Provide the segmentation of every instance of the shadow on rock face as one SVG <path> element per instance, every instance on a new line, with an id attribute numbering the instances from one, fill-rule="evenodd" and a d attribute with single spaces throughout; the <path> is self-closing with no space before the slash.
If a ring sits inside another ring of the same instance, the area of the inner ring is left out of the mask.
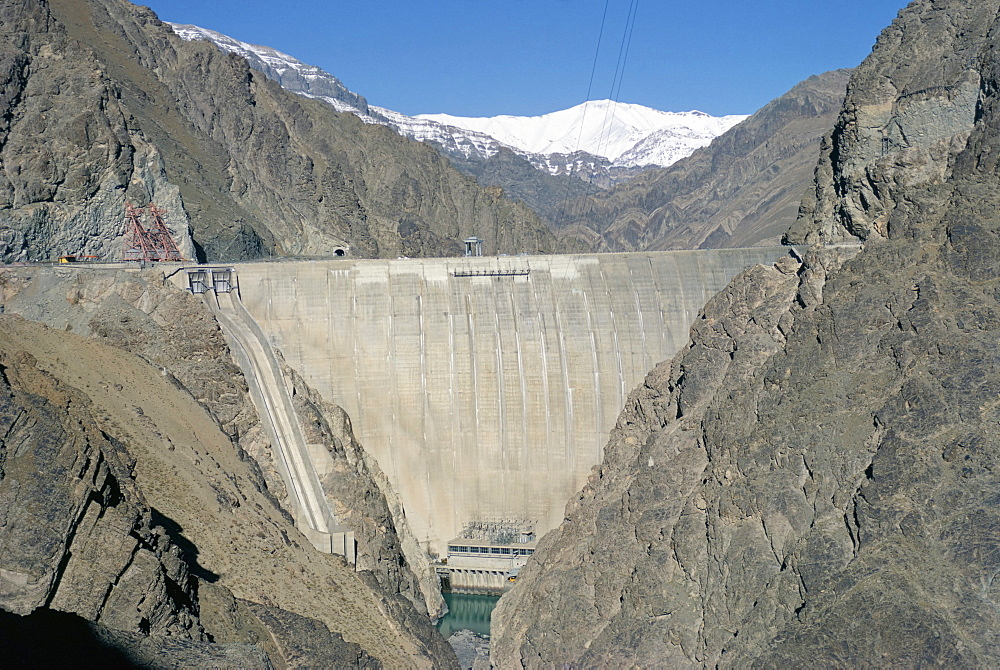
<path id="1" fill-rule="evenodd" d="M 219 575 L 201 566 L 197 560 L 199 551 L 196 545 L 182 535 L 183 528 L 176 522 L 154 508 L 150 508 L 152 523 L 164 528 L 173 543 L 181 550 L 182 558 L 187 564 L 191 574 L 208 583 L 214 583 L 219 580 Z"/>
<path id="2" fill-rule="evenodd" d="M 71 667 L 78 668 L 129 668 L 140 667 L 131 662 L 124 653 L 104 639 L 90 623 L 77 615 L 45 609 L 39 609 L 25 617 L 0 610 L 0 666 L 13 669 Z"/>

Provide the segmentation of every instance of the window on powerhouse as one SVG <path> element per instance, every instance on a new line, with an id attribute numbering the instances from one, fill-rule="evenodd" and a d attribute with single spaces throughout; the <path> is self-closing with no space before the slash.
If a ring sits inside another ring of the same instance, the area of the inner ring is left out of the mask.
<path id="1" fill-rule="evenodd" d="M 534 554 L 534 549 L 502 547 L 481 547 L 471 546 L 449 545 L 448 548 L 449 553 L 470 553 L 483 554 L 506 555 L 518 555 L 525 556 Z"/>

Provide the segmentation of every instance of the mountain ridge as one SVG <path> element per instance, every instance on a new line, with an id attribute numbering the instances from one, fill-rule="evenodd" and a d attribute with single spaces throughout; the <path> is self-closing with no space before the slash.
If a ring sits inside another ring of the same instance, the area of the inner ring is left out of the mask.
<path id="1" fill-rule="evenodd" d="M 599 251 L 662 250 L 775 244 L 796 220 L 800 203 L 811 182 L 822 139 L 834 123 L 844 96 L 850 70 L 838 70 L 810 77 L 713 140 L 711 144 L 665 168 L 647 171 L 610 189 L 565 200 L 557 206 L 560 216 L 551 218 L 564 238 L 572 238 Z"/>
<path id="2" fill-rule="evenodd" d="M 489 135 L 507 146 L 533 154 L 568 154 L 581 151 L 610 160 L 612 166 L 626 168 L 653 165 L 666 167 L 745 119 L 747 115 L 733 115 L 714 117 L 698 111 L 680 112 L 666 112 L 639 105 L 608 100 L 592 100 L 569 108 L 531 117 L 504 115 L 489 117 L 462 117 L 445 114 L 419 114 L 415 118 L 436 121 L 444 125 L 461 128 Z M 636 151 L 640 143 L 649 144 L 657 134 L 673 141 L 671 145 L 654 150 Z M 651 160 L 640 164 L 638 156 L 649 156 Z"/>
<path id="3" fill-rule="evenodd" d="M 208 43 L 183 41 L 150 10 L 113 1 L 60 0 L 27 4 L 9 0 L 0 6 L 6 38 L 1 41 L 0 78 L 7 82 L 0 104 L 0 218 L 0 261 L 44 261 L 67 254 L 122 258 L 125 202 L 154 203 L 168 210 L 167 222 L 186 255 L 203 261 L 236 260 L 274 256 L 333 256 L 338 249 L 360 257 L 460 255 L 464 237 L 479 236 L 493 253 L 556 251 L 555 238 L 531 211 L 459 173 L 433 149 L 330 109 L 329 105 L 287 92 L 245 62 Z"/>
<path id="4" fill-rule="evenodd" d="M 184 40 L 207 40 L 241 57 L 289 90 L 324 100 L 341 111 L 354 113 L 366 122 L 388 125 L 404 136 L 440 146 L 445 154 L 487 160 L 504 148 L 518 153 L 538 169 L 554 174 L 586 174 L 586 171 L 559 160 L 560 155 L 577 154 L 594 169 L 601 165 L 608 174 L 654 165 L 667 166 L 744 119 L 745 115 L 715 117 L 699 112 L 664 112 L 639 105 L 602 100 L 585 102 L 571 108 L 533 117 L 523 117 L 506 115 L 484 118 L 461 117 L 444 114 L 422 114 L 411 116 L 369 104 L 363 97 L 350 91 L 334 76 L 272 48 L 245 43 L 215 31 L 185 24 L 169 24 Z M 548 132 L 559 136 L 546 141 L 539 135 Z M 651 147 L 651 137 L 660 139 Z M 589 114 L 591 122 L 583 128 Z"/>

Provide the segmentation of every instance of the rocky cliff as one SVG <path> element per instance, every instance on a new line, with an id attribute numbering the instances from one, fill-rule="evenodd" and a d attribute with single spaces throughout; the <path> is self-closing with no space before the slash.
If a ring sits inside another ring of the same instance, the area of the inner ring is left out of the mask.
<path id="1" fill-rule="evenodd" d="M 991 47 L 995 4 L 990 2 L 916 4 L 879 36 L 870 58 L 864 62 L 850 82 L 847 101 L 833 129 L 824 140 L 814 189 L 803 202 L 801 216 L 787 238 L 792 243 L 887 238 L 889 221 L 895 208 L 907 206 L 914 186 L 937 184 L 949 180 L 958 156 L 973 156 L 967 143 L 974 128 L 984 129 L 985 100 L 992 92 L 986 77 L 990 64 L 986 51 Z M 962 25 L 967 32 L 955 29 L 954 25 Z"/>
<path id="2" fill-rule="evenodd" d="M 0 166 L 0 261 L 41 260 L 68 253 L 120 258 L 126 199 L 141 205 L 151 201 L 167 209 L 169 222 L 185 253 L 209 260 L 234 260 L 273 255 L 330 255 L 344 246 L 357 256 L 448 255 L 460 253 L 462 238 L 478 234 L 491 252 L 553 251 L 554 238 L 529 210 L 479 186 L 450 167 L 433 149 L 335 111 L 328 105 L 288 93 L 236 57 L 204 42 L 185 42 L 149 10 L 120 0 L 4 0 L 0 5 Z"/>
<path id="3" fill-rule="evenodd" d="M 105 527 L 125 512 L 93 510 L 85 532 L 57 523 L 23 521 L 0 529 L 0 542 L 12 543 L 32 562 L 49 555 L 57 564 L 61 555 L 21 540 L 31 527 L 51 527 L 52 542 L 76 543 L 67 554 L 77 582 L 64 578 L 69 595 L 42 601 L 46 610 L 77 613 L 89 636 L 133 655 L 150 648 L 180 662 L 184 657 L 160 648 L 161 635 L 183 633 L 215 655 L 226 645 L 237 645 L 228 653 L 261 654 L 274 665 L 449 666 L 455 658 L 428 621 L 426 587 L 410 568 L 397 530 L 406 520 L 394 517 L 373 475 L 360 463 L 366 458 L 333 408 L 317 405 L 308 388 L 298 385 L 300 410 L 336 452 L 338 468 L 326 478 L 331 498 L 357 533 L 360 572 L 337 557 L 318 554 L 298 532 L 280 503 L 286 496 L 271 462 L 271 449 L 247 396 L 246 386 L 209 311 L 193 296 L 164 283 L 159 271 L 146 274 L 21 268 L 0 276 L 0 347 L 8 380 L 42 374 L 73 390 L 73 401 L 60 400 L 57 409 L 78 424 L 73 407 L 82 407 L 102 445 L 126 463 L 127 484 L 109 485 L 86 469 L 102 472 L 98 455 L 79 456 L 65 464 L 42 462 L 51 428 L 36 421 L 14 421 L 20 432 L 11 441 L 25 465 L 13 471 L 31 479 L 12 477 L 9 457 L 0 488 L 21 495 L 16 506 L 3 505 L 5 515 L 21 507 L 51 516 L 44 491 L 61 482 L 92 508 L 119 488 L 127 492 L 126 521 Z M 0 552 L 0 574 L 21 586 L 39 583 L 40 568 L 22 579 L 17 555 Z M 129 580 L 115 576 L 129 565 L 111 560 L 129 549 L 130 528 L 144 569 Z M 13 599 L 0 600 L 0 608 L 27 615 L 36 605 Z M 63 619 L 47 625 L 26 620 L 18 626 L 45 631 L 70 625 Z M 50 323 L 53 329 L 17 318 L 21 315 Z M 96 478 L 93 495 L 80 484 Z M 237 656 L 232 665 L 260 665 Z M 103 576 L 115 589 L 102 591 Z M 222 661 L 201 660 L 196 665 L 216 665 Z"/>
<path id="4" fill-rule="evenodd" d="M 841 107 L 850 70 L 839 70 L 808 78 L 699 151 L 667 168 L 648 171 L 605 192 L 592 193 L 585 197 L 569 198 L 550 209 L 549 219 L 565 239 L 577 240 L 599 251 L 627 251 L 735 247 L 775 244 L 795 220 L 801 199 L 811 184 L 822 137 L 832 128 Z"/>
<path id="5" fill-rule="evenodd" d="M 240 370 L 235 366 L 216 322 L 200 302 L 160 281 L 160 274 L 150 273 L 151 281 L 131 274 L 63 270 L 61 278 L 24 270 L 13 274 L 7 300 L 7 309 L 55 327 L 72 329 L 139 356 L 170 373 L 215 416 L 224 432 L 242 448 L 259 468 L 269 493 L 283 509 L 291 508 L 273 448 L 265 435 Z M 356 533 L 359 569 L 369 570 L 390 593 L 404 595 L 421 612 L 437 617 L 444 606 L 424 551 L 418 549 L 401 509 L 389 510 L 397 498 L 371 458 L 354 437 L 349 419 L 341 408 L 325 402 L 288 367 L 284 372 L 293 385 L 294 404 L 310 442 L 326 446 L 335 470 L 325 477 L 324 486 L 338 515 Z"/>
<path id="6" fill-rule="evenodd" d="M 607 448 L 605 461 L 567 510 L 566 522 L 543 543 L 494 614 L 494 664 L 511 666 L 832 667 L 996 666 L 1000 657 L 997 531 L 1000 525 L 997 499 L 1000 279 L 995 262 L 1000 246 L 1000 3 L 969 0 L 916 0 L 882 34 L 872 54 L 853 76 L 843 110 L 816 171 L 816 185 L 790 238 L 834 242 L 864 238 L 864 248 L 817 247 L 802 262 L 749 270 L 705 307 L 686 350 L 652 372 L 632 395 Z"/>
<path id="7" fill-rule="evenodd" d="M 0 573 L 0 597 L 6 611 L 24 616 L 41 607 L 75 613 L 89 620 L 117 628 L 199 640 L 205 636 L 192 603 L 194 591 L 187 564 L 181 558 L 179 549 L 154 521 L 153 514 L 138 491 L 132 471 L 135 464 L 120 443 L 101 431 L 92 417 L 95 409 L 84 394 L 65 386 L 43 370 L 37 369 L 37 361 L 30 353 L 5 347 L 0 358 L 0 420 L 4 437 L 0 445 L 0 507 L 5 531 L 0 539 L 3 567 Z"/>

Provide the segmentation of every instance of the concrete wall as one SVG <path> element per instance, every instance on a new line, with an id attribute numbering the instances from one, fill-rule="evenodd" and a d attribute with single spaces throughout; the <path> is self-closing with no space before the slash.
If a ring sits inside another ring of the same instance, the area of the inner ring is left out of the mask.
<path id="1" fill-rule="evenodd" d="M 706 300 L 746 266 L 784 256 L 787 249 L 752 249 L 589 255 L 240 264 L 238 270 L 243 303 L 293 367 L 328 399 L 346 408 L 360 440 L 376 457 L 401 498 L 413 530 L 432 552 L 443 555 L 446 543 L 472 518 L 534 519 L 541 533 L 560 523 L 565 505 L 602 457 L 602 449 L 629 392 L 656 363 L 672 356 L 687 340 L 690 323 Z M 455 273 L 511 273 L 459 277 Z"/>

